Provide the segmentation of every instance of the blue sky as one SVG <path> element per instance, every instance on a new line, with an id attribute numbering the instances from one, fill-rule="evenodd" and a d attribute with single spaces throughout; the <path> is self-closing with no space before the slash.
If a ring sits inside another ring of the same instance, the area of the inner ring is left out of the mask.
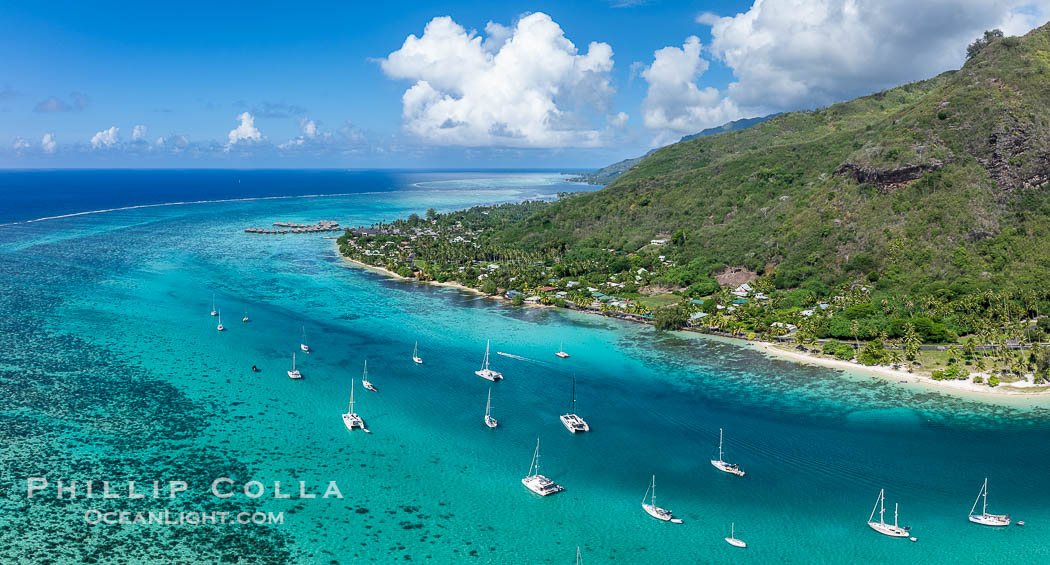
<path id="1" fill-rule="evenodd" d="M 0 6 L 0 167 L 593 167 L 638 154 L 687 134 L 737 118 L 824 105 L 960 66 L 966 44 L 986 28 L 1000 27 L 1016 35 L 1043 23 L 1050 11 L 1043 0 L 910 1 L 888 0 L 858 8 L 848 0 L 750 0 L 711 2 L 546 2 L 218 3 L 28 3 Z"/>

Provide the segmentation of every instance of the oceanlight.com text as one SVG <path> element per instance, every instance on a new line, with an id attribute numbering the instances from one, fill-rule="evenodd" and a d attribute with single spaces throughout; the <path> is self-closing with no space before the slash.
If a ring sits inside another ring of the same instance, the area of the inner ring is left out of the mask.
<path id="1" fill-rule="evenodd" d="M 84 512 L 84 522 L 90 525 L 106 524 L 111 525 L 214 525 L 257 525 L 284 524 L 284 512 L 271 512 L 255 511 L 249 512 L 209 511 L 205 512 L 183 511 L 174 512 L 169 510 L 151 511 L 105 511 L 97 509 L 90 509 Z"/>

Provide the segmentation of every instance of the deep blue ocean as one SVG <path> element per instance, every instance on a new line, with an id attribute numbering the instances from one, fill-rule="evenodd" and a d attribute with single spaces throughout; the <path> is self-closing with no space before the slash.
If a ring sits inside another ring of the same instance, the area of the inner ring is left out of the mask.
<path id="1" fill-rule="evenodd" d="M 1050 563 L 1050 500 L 1043 475 L 1050 469 L 1050 403 L 1046 399 L 961 397 L 873 377 L 773 359 L 746 344 L 559 310 L 519 307 L 456 290 L 397 280 L 348 264 L 322 234 L 266 236 L 243 233 L 244 227 L 328 219 L 352 226 L 437 209 L 553 197 L 559 192 L 593 189 L 548 172 L 136 171 L 0 172 L 0 427 L 0 562 L 491 563 L 573 563 L 579 546 L 585 563 Z M 175 499 L 58 499 L 53 489 L 27 499 L 27 478 L 114 482 L 187 481 L 187 491 Z M 284 512 L 283 525 L 88 524 L 84 516 L 91 511 Z M 918 542 L 880 536 L 865 524 L 880 489 L 886 488 L 889 520 L 894 502 Z M 970 524 L 966 517 L 985 477 L 989 478 L 989 512 L 1009 513 L 1027 525 L 993 529 Z M 356 390 L 356 408 L 374 434 L 350 433 L 342 425 L 352 379 L 359 379 L 365 359 L 378 393 Z M 521 486 L 538 436 L 543 472 L 567 489 L 553 497 L 537 498 Z M 266 496 L 217 499 L 207 489 L 217 476 L 266 484 Z M 639 504 L 654 473 L 659 502 L 685 521 L 681 525 L 657 522 Z M 566 410 L 575 373 L 579 411 L 593 432 L 573 437 L 557 419 Z M 725 429 L 726 457 L 748 472 L 740 479 L 714 470 L 719 428 Z M 321 492 L 335 480 L 344 498 L 272 498 L 274 480 L 283 490 Z M 488 340 L 503 381 L 492 384 L 475 376 Z M 489 429 L 481 422 L 489 387 L 498 429 Z M 733 522 L 746 550 L 724 543 Z M 294 351 L 303 380 L 287 379 Z M 217 333 L 213 301 L 227 330 Z M 298 351 L 304 329 L 312 353 Z M 409 359 L 417 341 L 424 365 Z M 569 360 L 552 355 L 563 342 Z"/>

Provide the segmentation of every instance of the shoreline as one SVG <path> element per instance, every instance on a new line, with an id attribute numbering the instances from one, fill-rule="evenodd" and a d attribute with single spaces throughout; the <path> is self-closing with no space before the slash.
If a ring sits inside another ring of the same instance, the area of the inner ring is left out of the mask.
<path id="1" fill-rule="evenodd" d="M 949 393 L 967 393 L 976 395 L 1026 397 L 1036 398 L 1050 395 L 1050 385 L 1035 385 L 1027 382 L 1022 386 L 1017 386 L 1013 383 L 1003 383 L 994 388 L 984 384 L 975 383 L 970 380 L 935 380 L 928 375 L 908 371 L 885 366 L 868 366 L 848 361 L 817 356 L 786 348 L 773 343 L 754 341 L 749 344 L 767 355 L 800 363 L 817 365 L 828 368 L 854 371 L 878 377 L 885 380 L 901 384 L 919 384 L 928 389 Z M 1026 391 L 1026 387 L 1041 390 Z M 986 378 L 986 374 L 978 373 Z"/>
<path id="2" fill-rule="evenodd" d="M 1026 382 L 1024 386 L 1018 386 L 1014 383 L 1003 383 L 994 388 L 967 380 L 935 380 L 927 375 L 885 366 L 868 366 L 852 362 L 818 356 L 783 347 L 775 343 L 709 333 L 697 328 L 683 328 L 682 331 L 725 338 L 770 356 L 802 364 L 818 365 L 827 368 L 852 371 L 880 378 L 898 384 L 917 384 L 928 390 L 961 396 L 1032 398 L 1042 398 L 1050 395 L 1050 385 L 1036 385 Z M 342 255 L 337 248 L 336 252 L 341 258 L 354 265 L 399 280 L 457 289 L 479 296 L 504 301 L 504 297 L 487 295 L 479 290 L 454 282 L 423 281 L 399 275 L 385 268 L 367 264 Z M 612 316 L 582 308 L 567 308 L 572 311 L 644 324 L 647 322 L 628 317 Z M 523 304 L 530 307 L 555 308 L 555 306 L 539 304 Z M 1031 391 L 1023 390 L 1027 388 L 1040 389 Z M 980 374 L 987 379 L 988 375 Z"/>

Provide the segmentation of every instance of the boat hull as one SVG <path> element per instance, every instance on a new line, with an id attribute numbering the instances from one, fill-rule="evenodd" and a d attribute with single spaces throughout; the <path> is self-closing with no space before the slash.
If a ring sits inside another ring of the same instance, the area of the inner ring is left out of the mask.
<path id="1" fill-rule="evenodd" d="M 559 417 L 564 426 L 572 433 L 581 433 L 590 431 L 589 425 L 581 418 L 575 414 L 566 414 Z"/>
<path id="2" fill-rule="evenodd" d="M 363 419 L 356 414 L 348 413 L 343 413 L 342 417 L 344 424 L 348 430 L 352 431 L 356 429 L 364 429 L 365 427 Z"/>
<path id="3" fill-rule="evenodd" d="M 1009 526 L 1011 522 L 1009 515 L 987 515 L 973 515 L 969 516 L 969 521 L 983 526 L 994 527 L 1000 527 Z"/>
<path id="4" fill-rule="evenodd" d="M 288 371 L 287 373 L 289 378 L 295 380 L 303 379 L 301 373 L 297 370 L 293 370 L 295 371 Z"/>
<path id="5" fill-rule="evenodd" d="M 542 475 L 533 475 L 522 479 L 521 481 L 524 486 L 532 492 L 540 496 L 546 496 L 560 492 L 564 490 L 564 488 Z"/>
<path id="6" fill-rule="evenodd" d="M 896 526 L 879 522 L 868 522 L 869 527 L 881 534 L 891 537 L 905 538 L 910 535 L 906 529 Z"/>
<path id="7" fill-rule="evenodd" d="M 725 539 L 726 542 L 735 547 L 742 548 L 746 548 L 747 544 L 743 541 L 735 538 L 727 537 Z"/>
<path id="8" fill-rule="evenodd" d="M 307 353 L 311 352 L 310 351 L 310 348 L 306 345 L 305 344 L 301 344 L 301 350 Z"/>
<path id="9" fill-rule="evenodd" d="M 423 364 L 423 360 L 421 358 L 417 357 L 413 357 L 413 359 L 414 363 L 419 364 Z"/>
<path id="10" fill-rule="evenodd" d="M 476 375 L 484 379 L 494 382 L 502 379 L 503 377 L 501 373 L 487 369 L 481 369 L 483 370 L 474 371 Z"/>
<path id="11" fill-rule="evenodd" d="M 643 503 L 642 506 L 645 511 L 653 518 L 663 521 L 671 521 L 672 517 L 671 512 L 653 505 Z"/>
<path id="12" fill-rule="evenodd" d="M 739 468 L 732 464 L 727 463 L 723 461 L 715 460 L 711 460 L 711 464 L 717 469 L 726 473 L 731 474 L 738 476 L 744 476 L 745 472 L 739 469 Z"/>
<path id="13" fill-rule="evenodd" d="M 486 426 L 490 428 L 496 428 L 498 425 L 498 421 L 494 418 L 490 417 L 486 417 L 484 421 L 485 421 Z"/>
<path id="14" fill-rule="evenodd" d="M 571 357 L 570 356 L 570 355 L 564 352 L 559 352 L 555 353 L 556 356 L 563 359 Z"/>

